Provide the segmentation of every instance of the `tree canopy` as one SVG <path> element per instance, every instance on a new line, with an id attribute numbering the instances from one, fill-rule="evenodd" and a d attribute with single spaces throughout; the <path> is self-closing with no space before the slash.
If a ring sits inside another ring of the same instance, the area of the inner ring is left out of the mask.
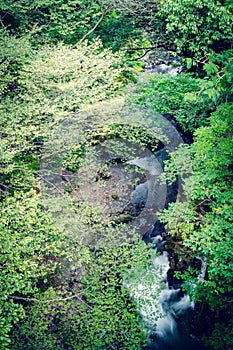
<path id="1" fill-rule="evenodd" d="M 232 320 L 232 171 L 233 71 L 232 52 L 233 6 L 231 0 L 161 0 L 157 1 L 115 0 L 63 0 L 55 1 L 0 0 L 0 99 L 0 205 L 1 209 L 0 234 L 0 350 L 52 349 L 144 349 L 148 343 L 150 335 L 142 309 L 147 308 L 158 299 L 161 275 L 152 265 L 152 248 L 144 242 L 134 229 L 129 230 L 127 223 L 135 216 L 121 211 L 114 221 L 96 201 L 89 202 L 80 188 L 82 160 L 86 159 L 87 180 L 92 177 L 94 146 L 109 142 L 116 163 L 118 147 L 113 139 L 121 138 L 133 148 L 135 144 L 157 150 L 161 143 L 138 120 L 138 110 L 150 116 L 153 124 L 156 113 L 166 114 L 182 133 L 190 137 L 190 144 L 179 147 L 165 163 L 165 178 L 169 183 L 181 178 L 185 196 L 168 205 L 160 215 L 165 224 L 168 235 L 182 242 L 182 254 L 186 254 L 189 260 L 198 256 L 206 267 L 205 277 L 200 281 L 199 272 L 189 266 L 183 273 L 177 272 L 176 278 L 183 281 L 182 287 L 197 304 L 194 323 L 208 349 L 230 349 Z M 179 60 L 181 71 L 177 76 L 139 73 L 144 70 L 147 61 L 152 65 L 174 60 Z M 146 292 L 153 290 L 153 298 L 135 299 L 129 285 L 136 286 L 140 277 L 145 283 Z M 102 183 L 110 178 L 109 169 L 112 163 L 103 163 L 93 181 Z M 146 176 L 134 166 L 131 189 Z M 108 193 L 108 202 L 119 202 L 119 192 Z M 44 167 L 52 171 L 53 179 L 43 176 Z M 199 321 L 207 327 L 198 326 Z M 129 120 L 131 127 L 126 127 Z"/>

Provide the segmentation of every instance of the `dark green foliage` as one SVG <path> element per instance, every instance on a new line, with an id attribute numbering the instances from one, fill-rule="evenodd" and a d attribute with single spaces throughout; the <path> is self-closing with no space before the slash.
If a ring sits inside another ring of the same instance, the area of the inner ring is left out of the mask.
<path id="1" fill-rule="evenodd" d="M 233 19 L 232 12 L 233 8 L 231 3 L 223 3 L 217 0 L 208 1 L 210 0 L 186 0 L 182 1 L 176 0 L 160 0 L 158 7 L 158 15 L 166 22 L 166 33 L 174 39 L 174 43 L 176 46 L 176 52 L 181 53 L 187 57 L 198 59 L 204 59 L 206 54 L 213 52 L 211 51 L 219 52 L 231 48 L 231 45 L 233 37 Z"/>
<path id="2" fill-rule="evenodd" d="M 3 24 L 13 33 L 17 32 L 21 34 L 26 31 L 31 30 L 34 26 L 35 32 L 35 39 L 41 41 L 56 41 L 63 40 L 67 43 L 75 43 L 90 29 L 96 13 L 101 10 L 100 4 L 96 3 L 92 7 L 90 1 L 72 0 L 68 2 L 61 0 L 55 2 L 50 0 L 36 1 L 27 1 L 21 0 L 16 2 L 11 0 L 0 2 L 0 11 Z"/>
<path id="3" fill-rule="evenodd" d="M 207 83 L 201 79 L 191 77 L 190 75 L 182 74 L 175 77 L 168 75 L 152 75 L 148 79 L 142 80 L 138 83 L 130 98 L 132 102 L 150 108 L 156 113 L 169 113 L 173 115 L 175 119 L 185 131 L 189 130 L 194 131 L 197 127 L 208 124 L 208 118 L 211 111 L 215 109 L 215 102 L 211 95 L 209 97 L 205 87 Z"/>
<path id="4" fill-rule="evenodd" d="M 208 95 L 214 97 L 218 101 L 222 103 L 225 102 L 233 102 L 233 50 L 226 50 L 219 53 L 213 53 L 209 55 L 209 59 L 207 63 L 203 66 L 203 68 L 207 75 L 209 81 L 209 85 L 207 91 Z"/>
<path id="5" fill-rule="evenodd" d="M 100 37 L 105 46 L 110 46 L 117 51 L 120 47 L 124 46 L 129 38 L 136 37 L 138 31 L 134 24 L 133 16 L 129 14 L 130 10 L 130 5 L 122 9 L 121 4 L 114 6 L 114 2 L 109 6 L 109 1 L 72 0 L 68 2 L 64 0 L 60 0 L 55 2 L 50 0 L 36 1 L 32 2 L 23 0 L 17 1 L 8 0 L 0 2 L 0 13 L 3 25 L 9 29 L 12 33 L 16 32 L 22 34 L 26 31 L 34 30 L 34 35 L 31 39 L 34 44 L 46 42 L 57 42 L 62 41 L 68 44 L 75 44 L 85 36 L 90 31 L 95 27 L 102 15 L 108 9 L 99 26 L 89 35 L 89 39 L 95 39 Z"/>
<path id="6" fill-rule="evenodd" d="M 18 87 L 19 72 L 24 64 L 28 62 L 32 53 L 32 49 L 29 40 L 30 36 L 26 36 L 19 38 L 10 35 L 6 30 L 0 29 L 0 92 L 0 98 L 4 97 L 7 95 L 13 96 L 17 92 L 19 92 Z"/>
<path id="7" fill-rule="evenodd" d="M 211 309 L 215 311 L 215 320 L 219 323 L 219 313 L 226 313 L 230 320 L 233 316 L 232 308 L 228 307 L 232 302 L 232 275 L 233 271 L 232 256 L 232 219 L 233 215 L 232 208 L 232 183 L 233 173 L 232 169 L 233 149 L 233 104 L 223 104 L 210 116 L 210 126 L 197 129 L 194 135 L 196 141 L 190 146 L 189 156 L 192 161 L 192 176 L 185 179 L 185 188 L 188 201 L 181 203 L 175 203 L 165 212 L 164 218 L 168 223 L 171 235 L 180 235 L 183 239 L 183 243 L 192 253 L 201 257 L 207 264 L 207 272 L 205 280 L 200 284 L 193 273 L 187 272 L 184 277 L 189 283 L 185 286 L 189 294 L 197 301 L 207 302 Z M 186 161 L 188 153 L 180 149 L 167 169 L 168 176 L 181 173 L 186 169 L 181 165 Z M 214 349 L 218 341 L 215 337 L 218 333 L 216 328 L 211 339 L 211 344 L 216 343 Z M 214 316 L 212 316 L 212 324 L 214 321 Z"/>
<path id="8" fill-rule="evenodd" d="M 119 13 L 115 11 L 111 11 L 110 15 L 106 17 L 102 24 L 96 29 L 95 35 L 99 35 L 105 46 L 110 47 L 115 51 L 119 50 L 123 47 L 128 46 L 129 41 L 136 40 L 141 33 L 141 30 L 135 26 L 134 19 L 127 12 L 127 11 Z"/>

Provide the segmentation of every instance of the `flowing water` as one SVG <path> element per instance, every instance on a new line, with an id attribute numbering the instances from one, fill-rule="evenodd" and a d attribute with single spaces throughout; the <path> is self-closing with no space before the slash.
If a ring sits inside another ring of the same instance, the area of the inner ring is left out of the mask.
<path id="1" fill-rule="evenodd" d="M 156 330 L 154 334 L 152 334 L 152 341 L 148 349 L 161 350 L 194 350 L 203 349 L 202 345 L 196 337 L 192 333 L 191 327 L 194 309 L 194 303 L 190 301 L 189 297 L 182 292 L 180 288 L 176 289 L 169 287 L 166 277 L 163 280 L 164 287 L 160 294 L 158 302 L 160 310 L 163 316 L 159 318 L 156 324 Z M 153 261 L 155 266 L 164 266 L 164 270 L 169 270 L 168 252 L 163 252 L 160 256 Z"/>
<path id="2" fill-rule="evenodd" d="M 144 321 L 144 326 L 150 336 L 151 342 L 145 349 L 148 350 L 200 350 L 204 349 L 200 341 L 193 333 L 192 321 L 194 314 L 194 304 L 186 294 L 176 285 L 169 285 L 167 278 L 167 274 L 170 268 L 169 255 L 165 250 L 166 240 L 164 236 L 164 227 L 157 221 L 152 229 L 144 236 L 144 240 L 153 244 L 154 250 L 154 256 L 152 255 L 152 265 L 149 271 L 134 276 L 127 286 L 131 295 L 136 301 L 138 305 L 138 309 L 142 316 Z M 140 196 L 136 197 L 135 193 L 140 190 L 143 194 L 143 199 L 146 203 L 146 196 L 149 196 L 149 189 L 147 186 L 147 191 L 141 191 L 143 185 L 138 185 L 133 193 L 131 197 L 135 202 L 138 198 L 141 200 Z M 197 257 L 201 264 L 201 269 L 198 278 L 198 282 L 202 283 L 205 275 L 206 263 Z M 167 202 L 176 201 L 176 183 L 171 190 L 166 192 L 168 198 Z M 147 169 L 153 174 L 158 166 L 158 158 L 155 162 L 150 162 L 151 168 L 150 170 L 147 164 Z M 138 166 L 146 167 L 145 163 L 145 159 L 138 159 L 130 162 L 137 162 Z M 159 152 L 159 156 L 163 155 L 162 163 L 166 159 L 166 155 L 163 150 L 155 153 L 155 157 Z"/>
<path id="3" fill-rule="evenodd" d="M 150 336 L 151 342 L 145 349 L 148 350 L 202 350 L 204 349 L 197 337 L 192 334 L 192 321 L 194 310 L 194 303 L 190 301 L 189 295 L 183 293 L 180 288 L 169 287 L 167 279 L 167 273 L 169 269 L 169 254 L 165 251 L 160 255 L 152 258 L 152 266 L 150 270 L 143 274 L 143 279 L 136 275 L 138 283 L 129 282 L 127 286 L 130 291 L 131 295 L 138 303 L 138 308 L 144 320 L 144 327 L 146 327 Z M 154 238 L 157 248 L 161 243 L 162 237 L 158 235 Z M 147 275 L 151 277 L 149 279 Z M 162 281 L 162 290 L 161 288 Z"/>

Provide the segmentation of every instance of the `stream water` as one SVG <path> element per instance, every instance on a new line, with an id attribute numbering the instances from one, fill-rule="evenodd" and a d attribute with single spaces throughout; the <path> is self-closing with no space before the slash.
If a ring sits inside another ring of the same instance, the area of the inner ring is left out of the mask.
<path id="1" fill-rule="evenodd" d="M 190 301 L 188 295 L 183 292 L 179 286 L 168 283 L 167 273 L 170 269 L 169 254 L 165 249 L 166 241 L 166 237 L 163 225 L 157 220 L 153 227 L 144 235 L 143 239 L 147 242 L 153 243 L 154 251 L 161 255 L 152 258 L 152 264 L 151 271 L 147 272 L 144 276 L 138 276 L 139 281 L 137 285 L 133 283 L 128 285 L 131 295 L 137 302 L 139 306 L 138 308 L 143 317 L 150 334 L 151 342 L 145 349 L 162 350 L 198 350 L 204 349 L 201 343 L 193 333 L 192 320 L 194 313 L 194 303 Z M 149 187 L 146 182 L 137 186 L 131 196 L 131 201 L 136 205 L 141 205 L 142 202 L 146 203 L 152 186 Z M 158 160 L 148 162 L 148 159 L 142 158 L 139 158 L 130 162 L 137 163 L 137 165 L 147 169 L 153 174 L 159 172 Z M 167 202 L 175 201 L 177 192 L 176 190 L 177 184 L 174 184 L 170 190 L 166 192 L 168 197 Z M 161 159 L 165 160 L 167 158 L 164 149 L 153 155 L 160 157 L 160 163 L 162 166 Z M 199 278 L 200 283 L 205 273 L 205 264 L 201 261 L 202 267 Z M 146 277 L 147 273 L 151 275 L 150 278 Z M 162 281 L 162 290 L 160 289 Z M 155 202 L 157 197 L 154 197 Z"/>
<path id="2" fill-rule="evenodd" d="M 140 285 L 131 289 L 131 294 L 141 305 L 139 309 L 149 329 L 151 342 L 144 350 L 205 350 L 199 339 L 193 334 L 195 330 L 193 329 L 192 324 L 194 313 L 194 303 L 190 301 L 189 296 L 182 291 L 180 285 L 168 282 L 168 273 L 170 269 L 169 254 L 165 249 L 166 241 L 166 235 L 164 231 L 164 226 L 157 220 L 152 228 L 145 233 L 143 238 L 145 242 L 153 243 L 155 252 L 161 254 L 152 259 L 153 263 L 151 270 L 151 275 L 156 274 L 159 279 L 155 279 L 152 289 L 150 280 L 148 284 L 150 289 Z M 178 144 L 191 141 L 190 136 L 182 134 L 181 130 L 177 130 L 177 125 L 173 123 L 173 125 L 166 129 L 165 133 L 169 136 L 169 140 L 168 144 L 164 143 L 166 147 L 154 153 L 155 160 L 150 163 L 150 168 L 144 164 L 145 160 L 141 159 L 137 159 L 137 165 L 147 168 L 152 174 L 156 171 L 161 174 L 161 168 L 164 169 L 164 161 L 168 158 L 167 149 L 174 150 Z M 147 73 L 156 72 L 161 74 L 166 73 L 173 75 L 177 75 L 179 68 L 175 68 L 165 64 L 158 64 L 152 67 L 147 67 Z M 176 182 L 171 186 L 166 188 L 166 198 L 163 207 L 167 207 L 169 203 L 176 201 L 177 195 L 180 189 L 180 184 Z M 141 196 L 137 195 L 132 196 L 134 200 L 142 201 L 142 197 L 146 204 L 146 195 L 150 196 L 150 190 L 148 185 L 145 192 L 145 186 L 139 185 L 134 192 L 141 191 Z M 201 267 L 198 280 L 201 284 L 205 275 L 206 264 L 199 257 Z M 147 291 L 146 306 L 140 300 L 146 298 L 141 295 Z M 153 293 L 160 294 L 156 301 L 153 298 Z M 157 199 L 154 192 L 152 198 L 156 201 Z M 170 121 L 170 115 L 163 115 Z M 142 283 L 148 283 L 145 278 Z M 160 290 L 161 286 L 162 281 L 162 290 Z"/>
<path id="3" fill-rule="evenodd" d="M 162 316 L 159 317 L 156 323 L 156 331 L 151 336 L 151 344 L 144 349 L 150 350 L 195 350 L 204 349 L 198 338 L 192 333 L 192 321 L 194 310 L 194 303 L 190 301 L 189 297 L 182 292 L 180 288 L 175 288 L 172 286 L 169 287 L 166 274 L 170 268 L 168 254 L 165 250 L 160 256 L 156 258 L 153 262 L 156 267 L 160 267 L 163 266 L 164 275 L 163 276 L 163 289 L 160 294 L 158 302 L 159 308 Z"/>

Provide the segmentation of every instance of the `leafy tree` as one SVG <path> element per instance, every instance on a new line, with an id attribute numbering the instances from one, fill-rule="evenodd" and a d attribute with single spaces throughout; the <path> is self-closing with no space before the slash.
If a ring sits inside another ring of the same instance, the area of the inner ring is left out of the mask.
<path id="1" fill-rule="evenodd" d="M 0 237 L 1 247 L 0 264 L 1 268 L 0 281 L 1 290 L 0 315 L 1 329 L 0 336 L 1 340 L 0 349 L 7 349 L 10 342 L 9 336 L 9 332 L 16 323 L 25 316 L 23 305 L 19 300 L 33 296 L 39 290 L 38 279 L 45 280 L 55 272 L 59 264 L 54 260 L 51 257 L 57 254 L 61 246 L 61 241 L 58 236 L 53 230 L 47 216 L 43 213 L 39 207 L 37 197 L 33 191 L 24 194 L 22 193 L 7 198 L 0 204 L 1 210 L 1 229 Z"/>
<path id="2" fill-rule="evenodd" d="M 129 100 L 134 103 L 145 106 L 157 113 L 169 113 L 173 115 L 175 119 L 181 126 L 183 130 L 194 131 L 197 127 L 208 124 L 209 115 L 215 108 L 215 100 L 211 94 L 209 97 L 207 89 L 210 83 L 199 78 L 194 78 L 188 74 L 183 74 L 173 77 L 169 75 L 159 75 L 155 74 L 145 79 L 140 79 L 133 93 L 129 96 Z"/>
<path id="3" fill-rule="evenodd" d="M 146 342 L 146 338 L 135 303 L 129 296 L 128 292 L 122 284 L 124 278 L 131 271 L 140 270 L 150 263 L 150 252 L 145 244 L 141 241 L 140 237 L 135 236 L 128 237 L 124 232 L 114 229 L 116 234 L 113 242 L 112 237 L 113 229 L 107 228 L 100 241 L 98 249 L 89 248 L 89 261 L 86 257 L 81 267 L 74 266 L 73 272 L 67 275 L 68 279 L 63 279 L 62 284 L 54 288 L 50 288 L 38 298 L 38 302 L 33 302 L 26 311 L 27 319 L 17 325 L 13 333 L 13 349 L 44 349 L 64 348 L 83 349 L 141 349 Z"/>
<path id="4" fill-rule="evenodd" d="M 35 53 L 35 56 L 31 62 L 22 68 L 20 76 L 21 90 L 26 96 L 29 101 L 36 96 L 37 100 L 42 100 L 44 104 L 48 105 L 50 100 L 57 110 L 70 111 L 78 110 L 84 105 L 104 100 L 113 95 L 124 84 L 121 74 L 123 69 L 122 56 L 118 54 L 118 57 L 110 52 L 111 51 L 103 48 L 101 42 L 98 40 L 89 45 L 86 41 L 79 47 L 73 48 L 60 44 L 53 46 L 45 46 L 39 52 Z"/>
<path id="5" fill-rule="evenodd" d="M 34 35 L 34 42 L 52 41 L 53 42 L 63 41 L 69 44 L 77 44 L 80 40 L 82 41 L 87 38 L 91 39 L 95 39 L 99 36 L 107 46 L 111 45 L 114 49 L 118 49 L 124 46 L 130 37 L 135 37 L 139 32 L 135 23 L 135 19 L 139 16 L 150 16 L 152 20 L 151 11 L 155 2 L 146 1 L 142 4 L 134 0 L 121 1 L 109 0 L 99 0 L 95 1 L 85 0 L 76 0 L 68 1 L 60 0 L 55 3 L 50 0 L 36 1 L 32 3 L 28 1 L 21 0 L 16 2 L 11 0 L 0 2 L 0 12 L 2 25 L 7 28 L 13 33 L 18 32 L 22 34 L 26 30 L 30 30 L 36 28 Z"/>
<path id="6" fill-rule="evenodd" d="M 0 4 L 1 18 L 2 24 L 12 32 L 22 33 L 36 27 L 38 35 L 36 33 L 37 40 L 52 41 L 64 40 L 67 43 L 76 43 L 86 32 L 92 26 L 92 22 L 101 10 L 100 5 L 96 2 L 92 3 L 88 0 L 86 1 L 74 0 L 67 2 L 63 0 L 60 0 L 56 2 L 48 0 L 36 1 L 33 2 L 21 0 L 16 2 L 11 0 L 6 1 L 1 1 Z M 42 39 L 37 36 L 42 34 Z"/>
<path id="7" fill-rule="evenodd" d="M 118 89 L 125 84 L 121 75 L 122 69 L 122 58 L 101 47 L 100 40 L 89 45 L 85 42 L 74 49 L 59 43 L 56 47 L 48 44 L 34 52 L 26 40 L 28 51 L 20 50 L 21 39 L 13 38 L 19 50 L 14 57 L 16 64 L 11 76 L 4 76 L 5 87 L 3 91 L 2 117 L 1 162 L 2 166 L 1 175 L 3 220 L 2 243 L 8 242 L 6 253 L 11 258 L 10 263 L 16 267 L 1 276 L 8 281 L 2 292 L 4 297 L 2 307 L 3 330 L 2 339 L 3 349 L 7 348 L 10 334 L 13 342 L 9 347 L 23 348 L 28 347 L 39 349 L 45 346 L 52 349 L 62 346 L 73 346 L 79 348 L 83 346 L 99 348 L 121 346 L 138 348 L 146 341 L 139 323 L 140 318 L 134 302 L 129 298 L 128 293 L 122 285 L 122 276 L 126 274 L 127 270 L 143 263 L 148 259 L 148 249 L 138 238 L 134 241 L 120 243 L 112 248 L 110 242 L 103 248 L 102 257 L 99 262 L 97 252 L 81 246 L 76 242 L 60 233 L 51 225 L 35 192 L 30 192 L 30 187 L 40 191 L 40 186 L 36 179 L 42 143 L 49 134 L 49 128 L 59 119 L 72 111 L 115 95 Z M 6 60 L 10 60 L 12 48 L 10 44 L 4 51 Z M 72 270 L 79 269 L 82 273 L 73 280 Z M 95 326 L 87 332 L 86 326 L 92 318 Z M 12 78 L 16 87 L 11 91 L 8 85 Z M 114 320 L 110 326 L 106 322 L 110 315 Z M 83 233 L 90 231 L 90 218 L 88 218 L 88 228 Z M 93 334 L 97 335 L 92 345 L 91 341 Z M 69 250 L 70 244 L 79 248 Z M 8 73 L 8 67 L 3 66 L 3 71 Z M 102 272 L 107 277 L 102 281 Z M 95 291 L 99 297 L 95 301 Z M 4 254 L 2 263 L 5 268 Z M 94 265 L 96 274 L 92 274 Z M 138 260 L 139 251 L 142 257 Z M 21 52 L 26 54 L 21 58 Z M 101 310 L 101 304 L 106 306 Z M 27 315 L 28 323 L 24 321 Z M 102 337 L 103 333 L 109 336 Z M 101 337 L 99 341 L 97 334 Z"/>
<path id="8" fill-rule="evenodd" d="M 190 295 L 197 301 L 206 301 L 214 312 L 218 322 L 218 312 L 224 313 L 226 319 L 233 318 L 232 310 L 228 307 L 232 302 L 232 263 L 231 259 L 232 249 L 232 181 L 232 148 L 233 144 L 232 131 L 232 104 L 221 104 L 210 118 L 210 126 L 197 129 L 194 134 L 195 141 L 186 152 L 180 148 L 172 163 L 167 168 L 168 175 L 171 179 L 179 173 L 183 176 L 187 198 L 186 202 L 172 204 L 164 215 L 171 235 L 183 237 L 183 243 L 193 255 L 201 257 L 207 264 L 206 279 L 200 284 L 196 275 L 191 270 L 185 274 L 185 278 L 189 283 L 186 287 Z M 188 178 L 183 175 L 185 158 L 188 153 L 192 162 L 192 175 Z M 211 341 L 215 349 L 218 340 L 213 337 L 219 333 L 215 329 Z M 229 333 L 226 338 L 230 337 Z"/>
<path id="9" fill-rule="evenodd" d="M 227 102 L 232 102 L 233 98 L 233 93 L 232 89 L 233 83 L 233 72 L 232 68 L 233 54 L 233 50 L 226 50 L 219 53 L 213 53 L 209 55 L 208 60 L 209 61 L 204 64 L 203 68 L 208 78 L 206 89 L 206 93 L 211 97 L 215 99 L 218 103 Z"/>
<path id="10" fill-rule="evenodd" d="M 0 171 L 1 209 L 1 286 L 0 337 L 2 349 L 84 349 L 140 349 L 146 341 L 142 320 L 137 311 L 142 307 L 129 296 L 124 284 L 127 274 L 140 276 L 151 268 L 149 248 L 137 237 L 129 238 L 125 232 L 102 223 L 98 213 L 87 206 L 76 206 L 75 213 L 79 221 L 72 236 L 67 228 L 65 235 L 52 225 L 39 196 L 40 186 L 36 179 L 42 145 L 54 125 L 66 115 L 116 95 L 132 75 L 124 70 L 123 54 L 114 55 L 108 47 L 115 50 L 126 49 L 133 59 L 146 55 L 153 47 L 157 53 L 166 49 L 171 53 L 185 57 L 186 69 L 196 69 L 199 75 L 196 79 L 189 75 L 153 77 L 135 87 L 131 102 L 144 105 L 156 112 L 173 114 L 184 129 L 194 131 L 195 143 L 176 152 L 167 168 L 171 180 L 181 175 L 188 200 L 172 204 L 164 215 L 171 234 L 181 236 L 185 247 L 192 256 L 200 256 L 207 264 L 206 278 L 201 284 L 196 271 L 190 269 L 185 273 L 186 289 L 195 300 L 210 305 L 216 327 L 211 327 L 212 335 L 206 334 L 206 343 L 218 350 L 218 338 L 226 323 L 232 324 L 232 310 L 224 306 L 232 303 L 231 227 L 232 223 L 232 103 L 232 1 L 186 0 L 182 2 L 175 0 L 146 1 L 96 0 L 50 1 L 0 0 L 1 36 L 0 72 L 1 76 L 1 118 Z M 223 349 L 231 344 L 230 334 L 225 326 Z M 95 244 L 84 245 L 86 233 L 90 235 Z M 9 346 L 9 333 L 13 341 Z M 95 40 L 89 44 L 85 39 Z"/>
<path id="11" fill-rule="evenodd" d="M 232 4 L 229 2 L 223 2 L 216 0 L 211 1 L 203 0 L 193 1 L 195 0 L 186 0 L 181 2 L 177 0 L 169 0 L 171 1 L 160 0 L 158 4 L 158 13 L 165 22 L 167 34 L 173 37 L 174 43 L 176 46 L 176 52 L 191 58 L 202 58 L 207 54 L 213 51 L 219 52 L 230 48 L 232 40 L 232 28 L 233 24 L 232 15 Z"/>
<path id="12" fill-rule="evenodd" d="M 13 95 L 17 87 L 17 82 L 18 74 L 23 65 L 27 62 L 32 52 L 31 46 L 29 42 L 29 36 L 25 36 L 21 38 L 17 38 L 9 35 L 8 31 L 0 29 L 0 71 L 1 83 L 0 94 L 1 98 L 7 95 Z"/>
<path id="13" fill-rule="evenodd" d="M 1 128 L 2 135 L 0 147 L 2 168 L 1 173 L 1 183 L 4 189 L 28 187 L 32 185 L 31 173 L 27 169 L 36 170 L 38 163 L 39 149 L 51 126 L 60 118 L 72 111 L 79 109 L 85 105 L 106 99 L 114 95 L 125 83 L 123 75 L 123 65 L 121 56 L 116 57 L 108 50 L 102 48 L 99 40 L 89 46 L 85 42 L 76 48 L 71 48 L 61 44 L 57 46 L 45 46 L 37 51 L 32 51 L 27 40 L 18 39 L 13 37 L 12 43 L 16 44 L 15 54 L 11 55 L 13 48 L 11 44 L 4 46 L 2 68 L 3 74 L 3 102 L 1 106 Z M 8 69 L 10 62 L 16 64 L 11 74 Z M 24 56 L 21 55 L 23 48 L 21 43 L 25 44 Z M 10 37 L 6 36 L 4 41 L 9 43 Z M 10 89 L 13 84 L 15 89 Z"/>

